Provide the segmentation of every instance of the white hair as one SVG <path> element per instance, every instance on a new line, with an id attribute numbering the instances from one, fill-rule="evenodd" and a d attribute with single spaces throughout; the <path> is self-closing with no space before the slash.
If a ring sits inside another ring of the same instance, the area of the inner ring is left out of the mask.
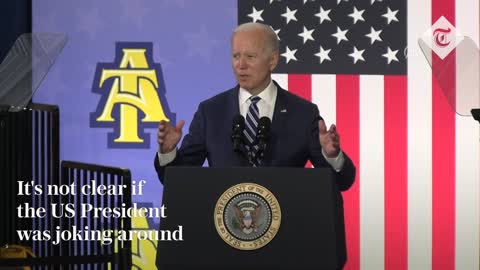
<path id="1" fill-rule="evenodd" d="M 260 23 L 251 22 L 249 23 L 245 23 L 238 26 L 237 26 L 232 35 L 232 40 L 235 33 L 242 32 L 253 31 L 258 30 L 263 32 L 266 34 L 267 42 L 268 43 L 266 46 L 271 52 L 280 50 L 279 49 L 279 41 L 277 35 L 274 31 L 272 27 L 268 25 Z"/>

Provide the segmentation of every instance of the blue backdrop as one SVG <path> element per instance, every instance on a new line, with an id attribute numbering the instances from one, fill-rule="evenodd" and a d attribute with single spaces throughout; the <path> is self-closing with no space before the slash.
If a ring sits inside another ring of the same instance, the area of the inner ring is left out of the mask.
<path id="1" fill-rule="evenodd" d="M 151 42 L 153 46 L 153 63 L 161 65 L 162 74 L 158 74 L 159 78 L 163 77 L 165 91 L 161 106 L 169 108 L 176 117 L 175 122 L 182 119 L 186 121 L 185 133 L 200 101 L 231 87 L 235 84 L 230 65 L 230 35 L 237 22 L 236 1 L 210 0 L 206 1 L 188 0 L 107 0 L 101 1 L 89 0 L 81 1 L 43 0 L 33 2 L 33 32 L 47 32 L 66 33 L 68 42 L 34 97 L 35 102 L 56 104 L 60 107 L 61 143 L 61 159 L 130 168 L 134 180 L 147 180 L 146 189 L 143 196 L 137 196 L 132 199 L 137 202 L 149 202 L 159 207 L 161 201 L 162 187 L 157 178 L 153 165 L 153 157 L 158 147 L 156 140 L 156 128 L 147 128 L 139 131 L 150 137 L 150 145 L 146 148 L 109 148 L 108 134 L 113 132 L 114 128 L 90 128 L 90 114 L 96 111 L 102 96 L 98 93 L 93 92 L 96 67 L 101 63 L 115 63 L 116 42 Z"/>

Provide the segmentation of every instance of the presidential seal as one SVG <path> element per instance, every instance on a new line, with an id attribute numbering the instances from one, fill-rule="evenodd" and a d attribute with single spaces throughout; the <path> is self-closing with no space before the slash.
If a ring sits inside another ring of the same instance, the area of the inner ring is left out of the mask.
<path id="1" fill-rule="evenodd" d="M 279 203 L 273 194 L 267 189 L 260 185 L 252 183 L 241 183 L 230 188 L 223 193 L 217 202 L 214 215 L 214 221 L 216 229 L 221 238 L 228 244 L 236 249 L 245 250 L 253 250 L 258 249 L 268 244 L 275 236 L 279 229 L 281 221 L 281 211 Z"/>

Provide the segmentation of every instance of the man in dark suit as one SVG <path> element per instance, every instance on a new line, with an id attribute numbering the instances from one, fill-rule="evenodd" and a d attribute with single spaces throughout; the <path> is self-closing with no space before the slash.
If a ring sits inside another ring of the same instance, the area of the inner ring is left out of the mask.
<path id="1" fill-rule="evenodd" d="M 181 138 L 184 121 L 180 121 L 175 127 L 166 121 L 159 124 L 158 135 L 159 150 L 155 157 L 155 167 L 162 182 L 165 166 L 201 166 L 207 158 L 209 166 L 223 167 L 238 166 L 268 166 L 303 167 L 309 159 L 315 167 L 330 167 L 335 173 L 339 190 L 346 190 L 353 184 L 355 176 L 355 167 L 350 159 L 340 148 L 340 139 L 334 124 L 328 131 L 316 105 L 292 94 L 282 88 L 271 79 L 271 74 L 279 60 L 279 46 L 276 34 L 269 26 L 257 23 L 249 23 L 238 26 L 232 36 L 232 65 L 238 86 L 200 103 L 181 147 L 177 151 L 177 145 Z M 246 118 L 244 131 L 247 151 L 252 155 L 246 155 L 234 151 L 231 138 L 232 132 L 232 120 L 239 114 Z M 270 136 L 262 155 L 258 155 L 258 146 L 254 138 L 258 121 L 262 117 L 268 117 L 272 122 Z"/>

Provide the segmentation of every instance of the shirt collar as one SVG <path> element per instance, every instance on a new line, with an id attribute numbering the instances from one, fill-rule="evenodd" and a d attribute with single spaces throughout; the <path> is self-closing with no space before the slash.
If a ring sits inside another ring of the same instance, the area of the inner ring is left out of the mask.
<path id="1" fill-rule="evenodd" d="M 271 79 L 270 82 L 266 88 L 257 95 L 258 96 L 265 102 L 269 105 L 273 107 L 273 103 L 276 96 L 277 87 L 276 86 Z M 242 104 L 246 103 L 248 99 L 252 96 L 246 89 L 240 87 L 239 92 L 239 98 L 240 104 Z"/>

